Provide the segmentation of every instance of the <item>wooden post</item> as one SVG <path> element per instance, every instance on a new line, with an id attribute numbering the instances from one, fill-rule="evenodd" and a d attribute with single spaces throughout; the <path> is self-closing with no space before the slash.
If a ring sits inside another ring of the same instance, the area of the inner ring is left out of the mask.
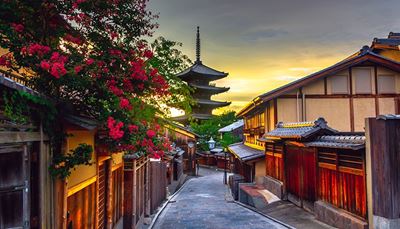
<path id="1" fill-rule="evenodd" d="M 112 159 L 108 159 L 105 163 L 106 163 L 107 169 L 107 192 L 106 205 L 107 211 L 106 218 L 107 216 L 106 223 L 107 221 L 106 228 L 108 229 L 112 229 L 113 219 L 112 220 L 113 212 L 113 205 L 112 198 L 113 200 L 112 186 L 113 182 L 112 169 Z"/>
<path id="2" fill-rule="evenodd" d="M 135 209 L 136 199 L 136 160 L 132 157 L 127 156 L 125 157 L 124 158 L 124 193 L 123 191 L 124 198 L 123 203 L 124 201 L 123 208 L 124 209 L 123 216 L 123 228 L 134 228 L 135 224 L 135 215 L 136 207 Z"/>
<path id="3" fill-rule="evenodd" d="M 378 118 L 370 118 L 366 119 L 367 135 L 367 153 L 366 157 L 367 161 L 367 176 L 368 206 L 369 214 L 369 218 L 370 228 L 384 228 L 391 229 L 400 227 L 400 178 L 399 180 L 400 168 L 399 166 L 400 162 L 400 117 L 392 116 L 378 116 Z"/>
<path id="4" fill-rule="evenodd" d="M 145 180 L 145 201 L 146 199 L 145 206 L 145 216 L 149 216 L 150 214 L 150 171 L 149 173 L 150 168 L 149 163 L 149 159 L 150 158 L 146 157 L 146 162 L 145 173 L 146 171 Z"/>

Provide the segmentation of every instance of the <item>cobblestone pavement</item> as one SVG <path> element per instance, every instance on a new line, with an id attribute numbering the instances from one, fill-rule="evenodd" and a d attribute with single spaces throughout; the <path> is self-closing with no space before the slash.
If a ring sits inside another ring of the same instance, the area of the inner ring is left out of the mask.
<path id="1" fill-rule="evenodd" d="M 170 202 L 159 216 L 153 228 L 158 229 L 198 229 L 202 228 L 217 229 L 249 229 L 286 228 L 281 225 L 267 218 L 237 204 L 231 201 L 231 198 L 227 188 L 223 183 L 223 172 L 220 172 L 208 169 L 200 169 L 200 173 L 201 177 L 190 179 L 181 191 L 170 200 Z"/>

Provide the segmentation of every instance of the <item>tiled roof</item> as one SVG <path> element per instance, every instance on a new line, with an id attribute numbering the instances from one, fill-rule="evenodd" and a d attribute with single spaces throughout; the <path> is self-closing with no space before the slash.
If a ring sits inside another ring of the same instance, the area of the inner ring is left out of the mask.
<path id="1" fill-rule="evenodd" d="M 256 159 L 260 159 L 266 156 L 263 150 L 261 150 L 255 149 L 243 144 L 244 143 L 237 143 L 229 146 L 228 145 L 228 150 L 238 158 L 243 161 L 248 161 Z"/>
<path id="2" fill-rule="evenodd" d="M 88 118 L 79 116 L 71 115 L 68 114 L 64 116 L 64 119 L 68 122 L 75 125 L 85 129 L 88 130 L 93 130 L 97 128 L 99 124 L 98 122 L 93 119 Z"/>
<path id="3" fill-rule="evenodd" d="M 380 115 L 376 118 L 378 119 L 387 120 L 400 119 L 400 115 L 388 114 L 386 115 Z"/>
<path id="4" fill-rule="evenodd" d="M 218 130 L 218 132 L 222 133 L 225 132 L 229 132 L 244 126 L 244 122 L 243 119 L 241 119 L 233 123 Z"/>
<path id="5" fill-rule="evenodd" d="M 225 92 L 229 90 L 231 88 L 227 87 L 219 87 L 208 85 L 203 85 L 192 83 L 189 84 L 189 85 L 197 89 L 207 90 L 212 92 L 219 93 Z"/>
<path id="6" fill-rule="evenodd" d="M 17 82 L 9 77 L 5 74 L 1 72 L 0 73 L 0 84 L 12 89 L 13 89 L 26 92 L 30 94 L 37 95 L 39 94 L 30 88 L 22 84 Z"/>
<path id="7" fill-rule="evenodd" d="M 226 106 L 230 104 L 230 102 L 224 102 L 211 100 L 205 99 L 196 99 L 196 102 L 199 104 L 205 105 L 216 106 Z"/>
<path id="8" fill-rule="evenodd" d="M 229 74 L 227 73 L 215 70 L 205 65 L 204 65 L 200 62 L 194 62 L 196 63 L 182 72 L 177 74 L 178 77 L 182 77 L 183 78 L 188 75 L 193 74 L 197 74 L 211 77 L 214 81 L 216 77 L 218 79 L 226 77 Z"/>
<path id="9" fill-rule="evenodd" d="M 396 46 L 400 45 L 400 39 L 396 38 L 374 38 L 373 43 L 378 44 L 382 44 L 392 46 Z"/>
<path id="10" fill-rule="evenodd" d="M 279 122 L 274 130 L 267 133 L 259 140 L 262 141 L 274 140 L 285 139 L 301 139 L 310 137 L 317 133 L 328 134 L 332 134 L 338 132 L 330 127 L 328 127 L 327 123 L 324 118 L 320 118 L 313 122 L 309 122 L 287 123 Z"/>
<path id="11" fill-rule="evenodd" d="M 360 149 L 365 148 L 365 136 L 359 135 L 325 135 L 319 137 L 314 141 L 306 143 L 305 142 L 305 146 L 309 147 L 328 148 L 349 149 L 356 150 Z"/>

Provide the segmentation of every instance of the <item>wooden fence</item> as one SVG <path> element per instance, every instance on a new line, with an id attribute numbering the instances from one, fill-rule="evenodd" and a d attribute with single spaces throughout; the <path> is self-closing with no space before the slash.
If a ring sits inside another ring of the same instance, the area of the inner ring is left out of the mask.
<path id="1" fill-rule="evenodd" d="M 145 216 L 150 214 L 149 202 L 150 204 L 149 185 L 149 161 L 148 157 L 143 156 L 138 158 L 134 156 L 125 156 L 124 159 L 124 223 L 124 228 L 137 228 L 143 221 Z"/>
<path id="2" fill-rule="evenodd" d="M 360 150 L 359 151 L 343 150 L 328 150 L 318 152 L 318 198 L 333 205 L 365 218 L 367 213 L 365 179 L 365 156 L 364 151 Z"/>
<path id="3" fill-rule="evenodd" d="M 166 199 L 167 195 L 167 181 L 166 177 L 167 171 L 167 167 L 165 162 L 157 161 L 151 161 L 149 166 L 150 170 L 150 213 L 153 214 L 160 204 Z"/>

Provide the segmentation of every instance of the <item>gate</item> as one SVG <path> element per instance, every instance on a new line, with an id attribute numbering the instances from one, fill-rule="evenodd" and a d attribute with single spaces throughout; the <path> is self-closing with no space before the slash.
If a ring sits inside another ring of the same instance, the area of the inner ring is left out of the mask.
<path id="1" fill-rule="evenodd" d="M 30 214 L 29 197 L 30 193 L 29 186 L 29 154 L 27 145 L 11 144 L 13 145 L 0 145 L 0 228 L 30 228 L 29 222 Z"/>
<path id="2" fill-rule="evenodd" d="M 310 210 L 313 210 L 313 203 L 316 197 L 316 153 L 315 149 L 288 146 L 286 153 L 286 161 L 287 183 L 286 181 L 288 195 L 288 199 L 300 207 L 303 207 Z"/>

